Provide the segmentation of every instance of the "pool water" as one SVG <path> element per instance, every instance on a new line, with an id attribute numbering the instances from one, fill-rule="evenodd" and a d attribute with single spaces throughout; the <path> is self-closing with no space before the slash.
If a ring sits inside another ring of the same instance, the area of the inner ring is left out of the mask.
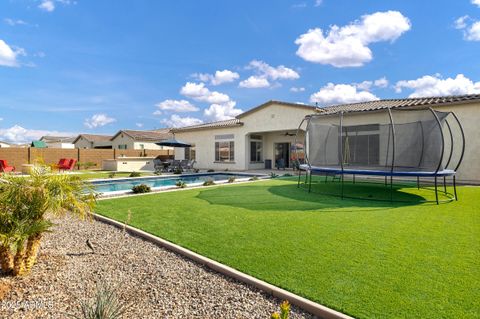
<path id="1" fill-rule="evenodd" d="M 128 191 L 137 185 L 144 184 L 152 188 L 173 186 L 180 180 L 184 181 L 188 185 L 199 183 L 202 183 L 208 180 L 219 181 L 227 180 L 231 177 L 240 178 L 245 178 L 252 177 L 252 175 L 242 174 L 213 173 L 211 174 L 195 174 L 178 176 L 158 177 L 135 178 L 112 180 L 95 181 L 91 182 L 94 186 L 95 191 L 101 193 L 105 193 L 121 191 Z"/>

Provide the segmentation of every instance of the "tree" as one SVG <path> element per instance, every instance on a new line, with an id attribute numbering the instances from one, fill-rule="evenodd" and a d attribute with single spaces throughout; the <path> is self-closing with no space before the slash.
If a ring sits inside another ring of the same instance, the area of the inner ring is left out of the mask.
<path id="1" fill-rule="evenodd" d="M 51 218 L 64 216 L 69 213 L 82 219 L 91 218 L 91 213 L 95 203 L 96 196 L 91 186 L 75 175 L 63 174 L 49 174 L 42 170 L 34 170 L 29 177 L 10 175 L 0 176 L 0 263 L 2 271 L 7 274 L 20 275 L 28 274 L 35 263 L 43 235 L 50 230 L 53 225 Z"/>

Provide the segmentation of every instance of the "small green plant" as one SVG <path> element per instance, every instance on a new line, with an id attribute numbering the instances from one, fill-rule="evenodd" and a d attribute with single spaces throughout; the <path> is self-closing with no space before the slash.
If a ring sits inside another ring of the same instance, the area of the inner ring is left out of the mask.
<path id="1" fill-rule="evenodd" d="M 111 172 L 108 174 L 108 178 L 114 178 L 116 176 L 116 172 Z"/>
<path id="2" fill-rule="evenodd" d="M 178 180 L 175 185 L 179 188 L 185 188 L 187 187 L 186 183 L 182 180 Z"/>
<path id="3" fill-rule="evenodd" d="M 215 170 L 213 169 L 208 169 L 207 172 L 215 172 Z"/>
<path id="4" fill-rule="evenodd" d="M 194 173 L 199 173 L 200 170 L 198 169 L 194 169 Z"/>
<path id="5" fill-rule="evenodd" d="M 250 178 L 249 181 L 255 181 L 259 179 L 257 176 L 254 176 Z"/>
<path id="6" fill-rule="evenodd" d="M 141 173 L 139 172 L 131 172 L 129 176 L 130 177 L 140 177 L 141 175 Z"/>
<path id="7" fill-rule="evenodd" d="M 162 175 L 162 170 L 157 168 L 154 172 L 154 174 L 158 176 Z"/>
<path id="8" fill-rule="evenodd" d="M 131 305 L 120 300 L 117 291 L 117 287 L 113 287 L 101 282 L 97 284 L 96 292 L 93 300 L 81 302 L 80 309 L 81 316 L 70 315 L 72 317 L 78 319 L 115 319 L 122 318 L 125 313 L 130 306 Z"/>
<path id="9" fill-rule="evenodd" d="M 285 177 L 289 177 L 293 176 L 293 175 L 289 173 L 286 173 L 281 176 Z"/>
<path id="10" fill-rule="evenodd" d="M 210 179 L 206 180 L 203 184 L 203 186 L 208 186 L 215 185 L 215 183 L 213 179 Z"/>
<path id="11" fill-rule="evenodd" d="M 280 304 L 280 313 L 276 312 L 271 315 L 271 319 L 287 319 L 289 318 L 290 310 L 290 303 L 286 300 Z"/>
<path id="12" fill-rule="evenodd" d="M 230 170 L 227 168 L 223 171 L 228 172 Z"/>
<path id="13" fill-rule="evenodd" d="M 90 168 L 98 166 L 97 165 L 97 164 L 93 162 L 84 162 L 86 163 L 81 162 L 83 163 L 78 163 L 77 165 L 82 168 L 86 170 L 90 169 Z"/>
<path id="14" fill-rule="evenodd" d="M 232 176 L 228 178 L 228 183 L 232 183 L 235 182 L 236 179 L 235 176 Z"/>
<path id="15" fill-rule="evenodd" d="M 142 184 L 138 185 L 137 185 L 132 188 L 132 192 L 136 194 L 142 193 L 146 193 L 151 192 L 151 189 L 148 185 Z"/>
<path id="16" fill-rule="evenodd" d="M 270 173 L 270 178 L 273 178 L 271 179 L 276 178 L 279 176 L 279 175 L 273 172 Z"/>
<path id="17" fill-rule="evenodd" d="M 178 167 L 176 169 L 175 167 L 174 174 L 182 174 L 183 171 L 182 168 Z"/>

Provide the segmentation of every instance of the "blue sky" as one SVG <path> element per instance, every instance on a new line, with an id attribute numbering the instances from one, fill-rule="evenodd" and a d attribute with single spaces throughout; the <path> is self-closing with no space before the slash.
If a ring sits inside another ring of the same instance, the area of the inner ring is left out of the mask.
<path id="1" fill-rule="evenodd" d="M 271 99 L 312 104 L 322 106 L 376 99 L 416 96 L 480 93 L 480 0 L 430 1 L 307 0 L 291 1 L 176 1 L 132 0 L 112 1 L 62 0 L 1 0 L 0 5 L 0 141 L 25 142 L 46 134 L 111 133 L 123 128 L 150 129 L 227 119 Z"/>

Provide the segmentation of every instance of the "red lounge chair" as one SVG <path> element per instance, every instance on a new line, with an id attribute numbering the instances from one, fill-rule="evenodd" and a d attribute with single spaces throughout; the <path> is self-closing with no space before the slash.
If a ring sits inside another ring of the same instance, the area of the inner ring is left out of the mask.
<path id="1" fill-rule="evenodd" d="M 5 160 L 0 160 L 0 172 L 11 172 L 15 171 L 15 167 L 13 166 L 9 166 L 7 165 L 7 161 Z"/>
<path id="2" fill-rule="evenodd" d="M 68 160 L 64 158 L 61 158 L 58 163 L 57 166 L 60 169 L 68 164 Z"/>
<path id="3" fill-rule="evenodd" d="M 59 170 L 72 170 L 74 168 L 77 161 L 78 160 L 72 159 L 63 159 L 66 160 L 62 163 L 60 163 L 62 159 L 61 159 L 58 165 Z"/>

